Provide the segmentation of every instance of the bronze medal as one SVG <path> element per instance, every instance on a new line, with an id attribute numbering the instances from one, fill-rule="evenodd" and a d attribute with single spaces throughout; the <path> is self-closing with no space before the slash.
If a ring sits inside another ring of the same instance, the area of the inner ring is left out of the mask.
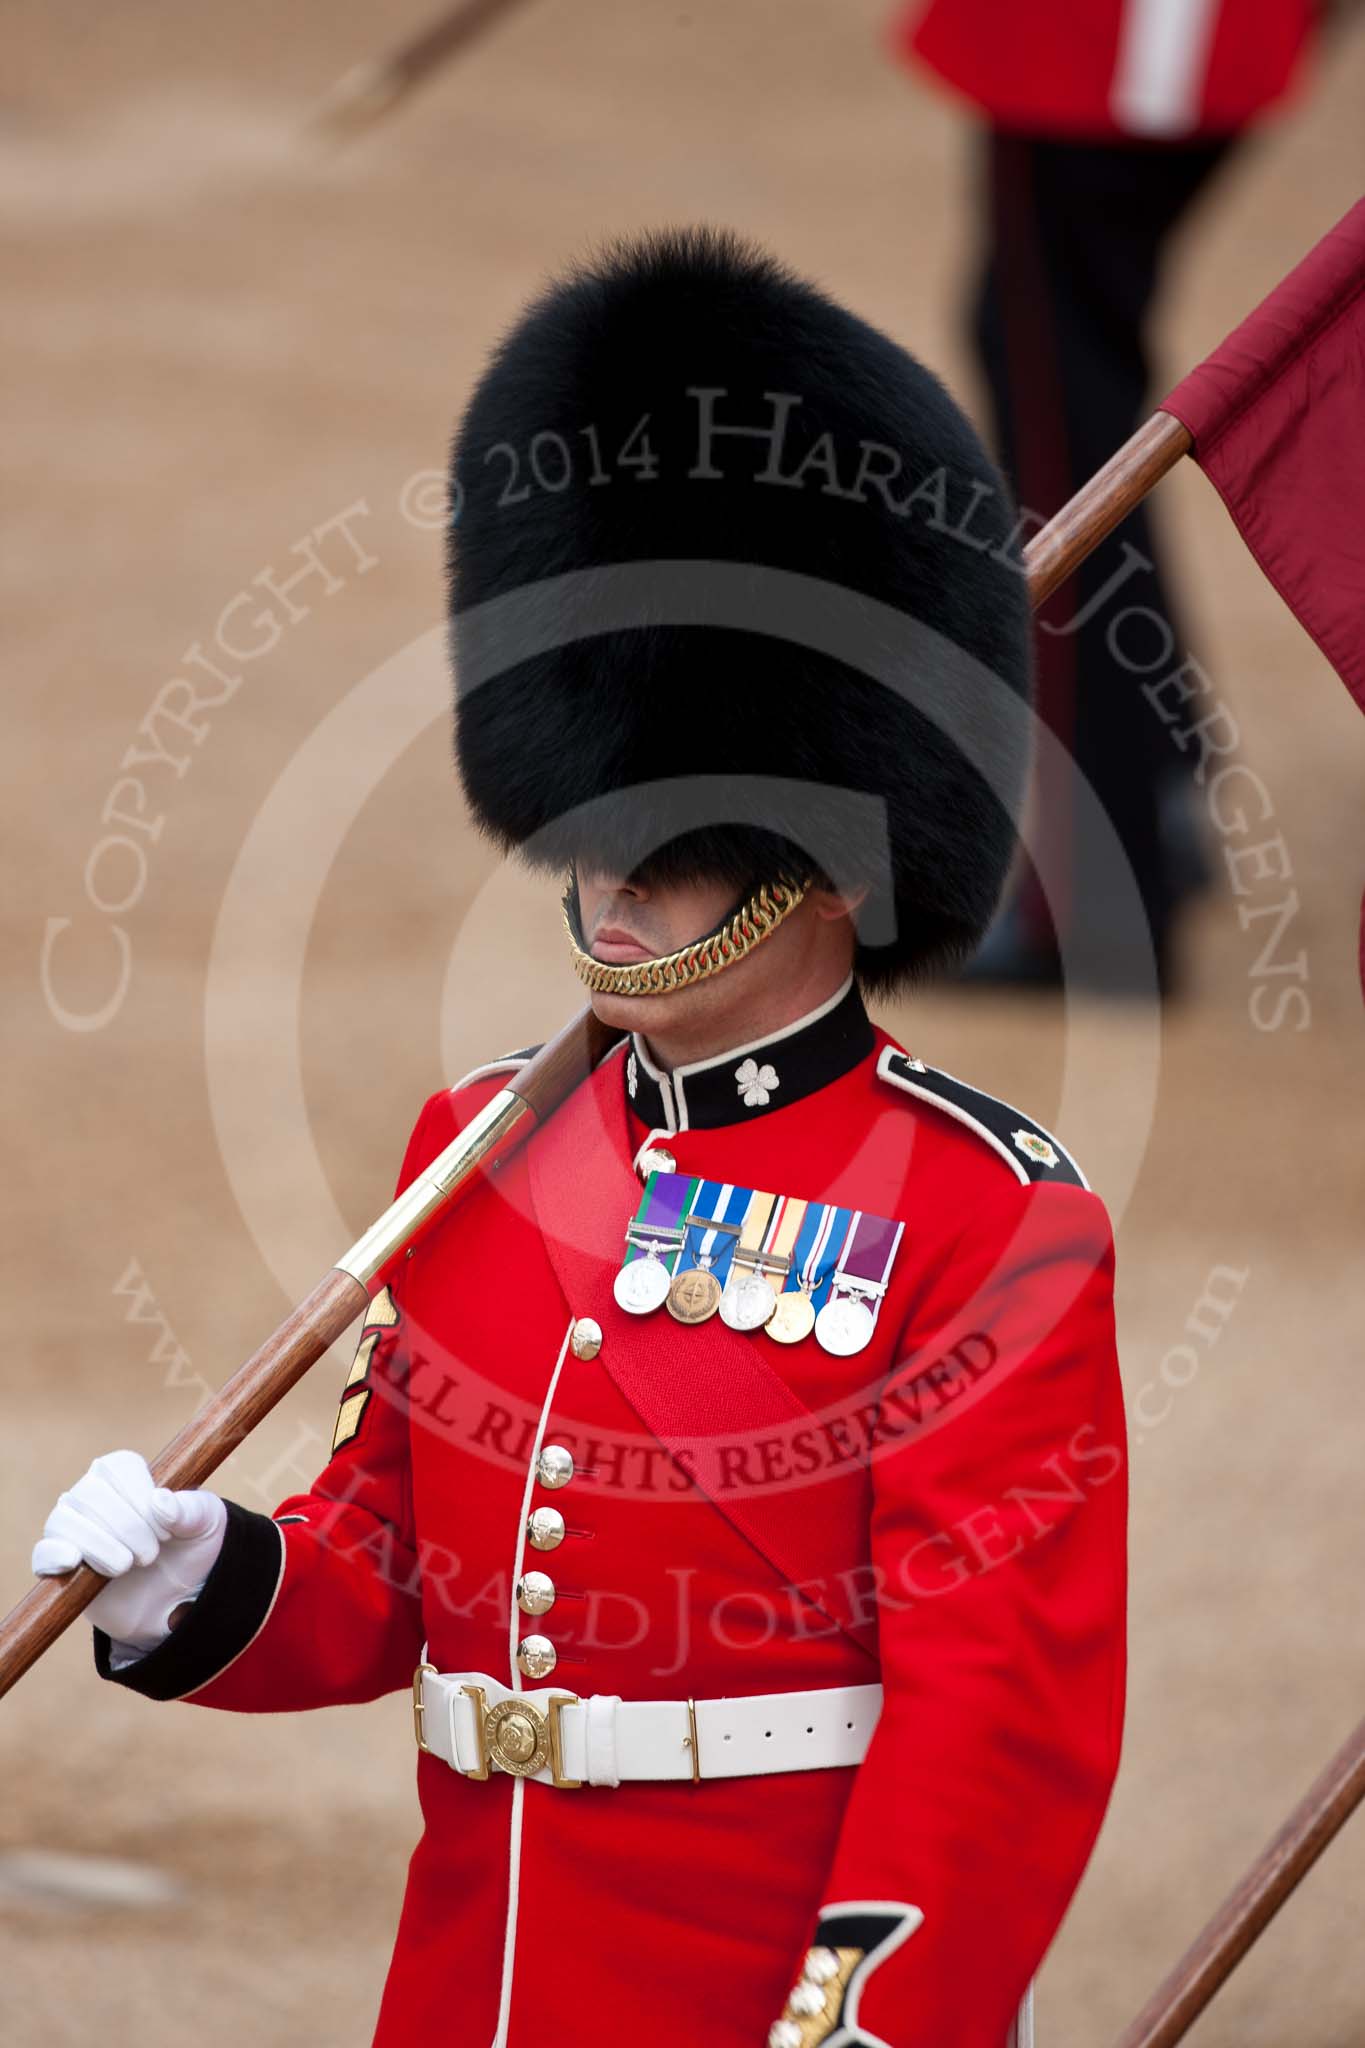
<path id="1" fill-rule="evenodd" d="M 777 1300 L 773 1315 L 765 1327 L 768 1336 L 783 1344 L 794 1344 L 803 1340 L 815 1328 L 816 1314 L 810 1292 L 804 1288 L 784 1292 Z"/>
<path id="2" fill-rule="evenodd" d="M 706 1320 L 717 1311 L 721 1297 L 721 1285 L 713 1273 L 701 1267 L 694 1267 L 675 1275 L 670 1284 L 665 1305 L 675 1319 L 685 1324 L 696 1324 Z"/>

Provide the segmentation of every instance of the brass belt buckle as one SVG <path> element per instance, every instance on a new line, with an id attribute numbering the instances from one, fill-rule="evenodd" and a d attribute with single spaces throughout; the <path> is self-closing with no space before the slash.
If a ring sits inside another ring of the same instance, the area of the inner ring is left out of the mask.
<path id="1" fill-rule="evenodd" d="M 474 1705 L 479 1747 L 479 1764 L 461 1774 L 483 1781 L 494 1767 L 516 1777 L 529 1777 L 549 1766 L 553 1786 L 560 1789 L 578 1789 L 583 1782 L 565 1777 L 560 1717 L 563 1706 L 580 1703 L 578 1696 L 565 1693 L 551 1695 L 547 1714 L 520 1695 L 511 1695 L 489 1709 L 484 1688 L 466 1684 L 460 1688 Z"/>
<path id="2" fill-rule="evenodd" d="M 422 1696 L 424 1674 L 428 1672 L 437 1673 L 438 1667 L 428 1662 L 422 1662 L 415 1668 L 412 1684 L 413 1722 L 417 1747 L 420 1752 L 434 1753 L 424 1739 L 424 1721 L 425 1703 Z"/>

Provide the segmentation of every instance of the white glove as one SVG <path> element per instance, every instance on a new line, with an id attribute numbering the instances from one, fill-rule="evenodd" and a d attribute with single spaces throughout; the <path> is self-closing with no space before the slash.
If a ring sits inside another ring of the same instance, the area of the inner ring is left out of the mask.
<path id="1" fill-rule="evenodd" d="M 200 1490 L 174 1492 L 158 1486 L 141 1454 L 120 1449 L 95 1459 L 86 1473 L 56 1501 L 32 1554 L 32 1571 L 39 1576 L 67 1572 L 84 1561 L 111 1579 L 87 1608 L 90 1619 L 118 1643 L 136 1651 L 148 1651 L 168 1635 L 172 1610 L 201 1591 L 222 1547 L 227 1518 L 225 1503 L 217 1494 Z"/>

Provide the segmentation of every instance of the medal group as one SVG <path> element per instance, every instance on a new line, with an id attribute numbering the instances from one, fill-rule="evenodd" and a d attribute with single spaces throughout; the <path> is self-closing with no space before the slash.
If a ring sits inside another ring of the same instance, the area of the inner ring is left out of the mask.
<path id="1" fill-rule="evenodd" d="M 864 1212 L 672 1173 L 654 1172 L 647 1178 L 640 1207 L 626 1228 L 626 1257 L 614 1281 L 615 1300 L 627 1312 L 643 1316 L 663 1308 L 681 1324 L 699 1325 L 715 1314 L 737 1332 L 763 1332 L 778 1343 L 795 1344 L 811 1334 L 831 1354 L 848 1357 L 864 1349 L 871 1339 L 905 1226 Z"/>

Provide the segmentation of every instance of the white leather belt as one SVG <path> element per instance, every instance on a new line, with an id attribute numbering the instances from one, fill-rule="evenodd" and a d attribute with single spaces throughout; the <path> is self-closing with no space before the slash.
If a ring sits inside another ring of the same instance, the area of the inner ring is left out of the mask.
<path id="1" fill-rule="evenodd" d="M 423 1662 L 413 1675 L 414 1722 L 418 1745 L 469 1778 L 486 1779 L 492 1768 L 559 1787 L 616 1786 L 625 1781 L 692 1781 L 857 1765 L 865 1754 L 882 1706 L 882 1687 L 876 1683 L 797 1692 L 694 1700 L 626 1701 L 612 1694 L 581 1697 L 553 1688 L 519 1693 L 482 1672 L 444 1674 Z"/>

